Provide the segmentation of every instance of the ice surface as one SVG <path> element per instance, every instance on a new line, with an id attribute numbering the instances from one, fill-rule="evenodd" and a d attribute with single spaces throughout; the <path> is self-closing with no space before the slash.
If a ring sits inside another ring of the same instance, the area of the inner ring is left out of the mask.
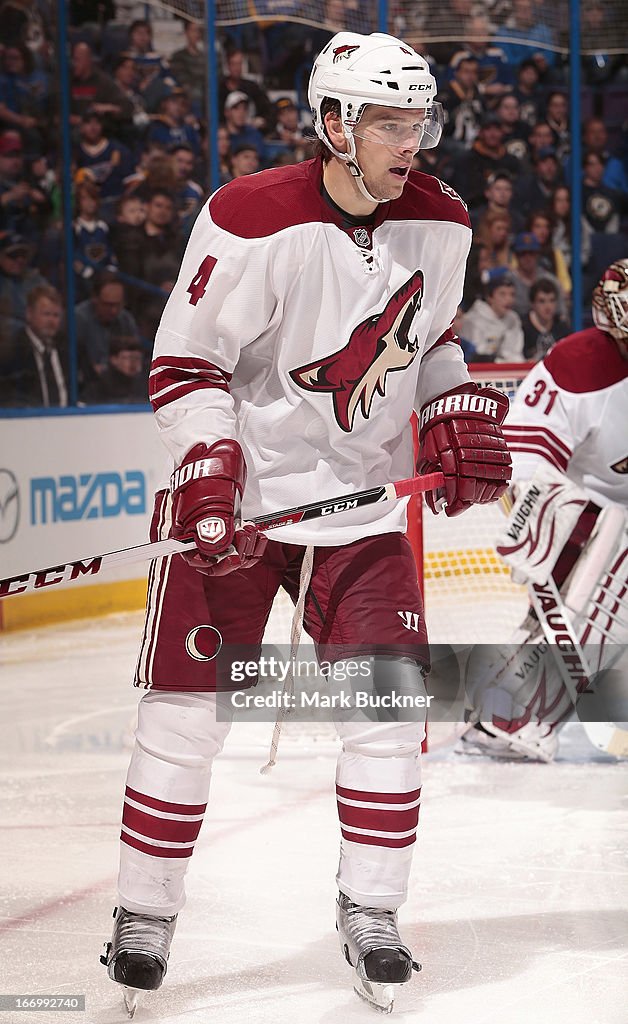
<path id="1" fill-rule="evenodd" d="M 410 897 L 400 914 L 401 932 L 424 968 L 397 1000 L 394 1018 L 436 1024 L 626 1024 L 627 960 L 626 766 L 595 753 L 576 724 L 567 729 L 559 760 L 552 765 L 501 764 L 456 758 L 441 729 L 434 732 L 434 751 L 425 758 L 423 803 Z M 125 1020 L 121 996 L 98 961 L 103 941 L 110 936 L 122 794 L 138 692 L 130 686 L 141 622 L 139 615 L 122 615 L 4 637 L 1 645 L 0 746 L 2 846 L 0 988 L 3 993 L 87 994 L 87 1013 L 1 1013 L 0 1024 L 58 1024 L 62 1020 L 107 1024 Z M 340 955 L 333 923 L 338 834 L 333 791 L 335 745 L 324 738 L 288 741 L 271 776 L 260 776 L 273 726 L 238 725 L 216 767 L 209 811 L 188 875 L 188 904 L 181 914 L 165 987 L 143 999 L 134 1021 L 195 1024 L 356 1024 L 380 1019 L 351 992 L 350 971 Z"/>

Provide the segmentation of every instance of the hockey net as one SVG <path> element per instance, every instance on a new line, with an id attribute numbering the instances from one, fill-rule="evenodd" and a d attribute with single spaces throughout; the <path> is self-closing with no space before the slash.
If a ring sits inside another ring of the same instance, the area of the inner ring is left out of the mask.
<path id="1" fill-rule="evenodd" d="M 432 643 L 464 644 L 506 642 L 524 617 L 527 609 L 526 588 L 512 584 L 509 571 L 495 552 L 494 542 L 504 525 L 504 513 L 500 502 L 492 505 L 472 508 L 459 517 L 449 519 L 443 514 L 435 516 L 424 506 L 422 520 L 422 558 L 424 582 L 424 596 L 429 637 Z M 469 367 L 473 379 L 482 386 L 493 386 L 513 399 L 520 384 L 531 368 L 531 364 L 474 364 Z"/>

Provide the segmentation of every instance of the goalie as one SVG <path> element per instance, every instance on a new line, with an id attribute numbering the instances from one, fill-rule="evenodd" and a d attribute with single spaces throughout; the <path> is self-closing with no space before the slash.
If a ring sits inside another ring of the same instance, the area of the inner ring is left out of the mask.
<path id="1" fill-rule="evenodd" d="M 465 669 L 469 727 L 459 741 L 457 752 L 488 754 L 497 758 L 551 761 L 558 746 L 557 734 L 578 703 L 578 713 L 590 738 L 602 749 L 625 757 L 628 753 L 627 733 L 609 723 L 592 721 L 604 716 L 604 702 L 610 718 L 628 717 L 619 711 L 628 671 L 626 652 L 628 633 L 628 259 L 620 259 L 606 270 L 593 291 L 593 327 L 560 340 L 522 383 L 503 430 L 512 454 L 515 504 L 496 550 L 511 567 L 514 580 L 528 585 L 530 612 L 508 647 L 475 647 Z"/>

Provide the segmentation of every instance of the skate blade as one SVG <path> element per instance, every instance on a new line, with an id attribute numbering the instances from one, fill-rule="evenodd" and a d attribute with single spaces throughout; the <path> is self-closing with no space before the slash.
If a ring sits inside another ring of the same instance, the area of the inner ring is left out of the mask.
<path id="1" fill-rule="evenodd" d="M 371 982 L 361 977 L 356 971 L 354 974 L 354 990 L 359 997 L 374 1009 L 382 1013 L 390 1014 L 393 1009 L 396 992 L 401 986 L 397 985 Z"/>
<path id="2" fill-rule="evenodd" d="M 124 991 L 123 995 L 125 1007 L 129 1018 L 133 1020 L 138 1004 L 140 990 L 126 986 L 124 986 Z"/>

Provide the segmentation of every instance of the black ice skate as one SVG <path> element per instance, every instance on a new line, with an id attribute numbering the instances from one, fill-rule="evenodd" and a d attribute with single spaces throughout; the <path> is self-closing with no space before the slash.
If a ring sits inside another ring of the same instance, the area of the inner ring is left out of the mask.
<path id="1" fill-rule="evenodd" d="M 122 907 L 116 907 L 113 914 L 115 922 L 112 938 L 105 946 L 105 952 L 99 959 L 107 967 L 110 978 L 124 987 L 124 1002 L 130 1018 L 134 1016 L 140 991 L 154 990 L 160 987 L 167 970 L 167 962 L 177 917 L 159 917 L 133 913 Z"/>
<path id="2" fill-rule="evenodd" d="M 337 902 L 337 927 L 342 951 L 348 963 L 355 968 L 354 989 L 358 995 L 377 1010 L 388 1013 L 392 1011 L 395 997 L 400 987 L 411 979 L 413 969 L 419 972 L 421 965 L 413 961 L 411 952 L 402 942 L 398 933 L 396 911 L 362 907 L 351 902 L 347 896 L 341 893 Z"/>

